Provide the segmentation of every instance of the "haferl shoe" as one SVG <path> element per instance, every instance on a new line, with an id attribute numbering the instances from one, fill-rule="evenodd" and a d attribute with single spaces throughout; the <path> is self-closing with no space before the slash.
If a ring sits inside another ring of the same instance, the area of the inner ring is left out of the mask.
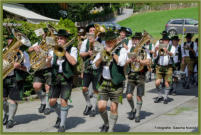
<path id="1" fill-rule="evenodd" d="M 57 119 L 57 120 L 54 126 L 55 128 L 59 128 L 61 120 L 58 116 Z"/>
<path id="2" fill-rule="evenodd" d="M 128 119 L 133 120 L 135 117 L 136 111 L 134 111 L 132 110 L 129 114 L 129 115 Z"/>
<path id="3" fill-rule="evenodd" d="M 63 126 L 59 127 L 58 132 L 65 132 L 65 128 L 66 127 Z"/>
<path id="4" fill-rule="evenodd" d="M 95 117 L 96 113 L 96 111 L 95 110 L 91 110 L 90 114 L 88 115 L 91 117 Z"/>
<path id="5" fill-rule="evenodd" d="M 157 97 L 154 101 L 154 103 L 158 103 L 162 101 L 163 99 L 163 97 Z"/>
<path id="6" fill-rule="evenodd" d="M 15 124 L 16 123 L 12 120 L 9 120 L 6 125 L 7 130 L 8 128 L 12 128 Z"/>
<path id="7" fill-rule="evenodd" d="M 49 115 L 51 111 L 50 108 L 45 108 L 44 113 L 45 115 Z"/>
<path id="8" fill-rule="evenodd" d="M 164 100 L 163 104 L 167 104 L 168 103 L 168 99 L 164 99 Z"/>
<path id="9" fill-rule="evenodd" d="M 40 108 L 38 109 L 39 113 L 43 113 L 45 109 L 46 105 L 45 104 L 41 104 Z"/>
<path id="10" fill-rule="evenodd" d="M 140 116 L 138 116 L 135 118 L 135 122 L 138 123 L 140 122 Z"/>
<path id="11" fill-rule="evenodd" d="M 90 112 L 92 108 L 92 106 L 86 106 L 86 107 L 83 113 L 85 115 L 89 115 Z"/>
<path id="12" fill-rule="evenodd" d="M 3 125 L 6 125 L 8 121 L 8 115 L 5 114 L 3 120 Z"/>
<path id="13" fill-rule="evenodd" d="M 101 127 L 101 131 L 99 132 L 108 132 L 109 126 L 104 125 Z"/>

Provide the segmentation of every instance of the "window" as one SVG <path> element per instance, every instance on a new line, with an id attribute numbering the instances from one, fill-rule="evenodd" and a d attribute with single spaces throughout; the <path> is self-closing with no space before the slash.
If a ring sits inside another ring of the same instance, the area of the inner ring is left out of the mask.
<path id="1" fill-rule="evenodd" d="M 190 25 L 198 24 L 198 21 L 194 20 L 187 20 L 186 19 L 185 24 Z"/>
<path id="2" fill-rule="evenodd" d="M 172 21 L 171 25 L 172 24 L 183 24 L 184 20 L 176 20 Z"/>

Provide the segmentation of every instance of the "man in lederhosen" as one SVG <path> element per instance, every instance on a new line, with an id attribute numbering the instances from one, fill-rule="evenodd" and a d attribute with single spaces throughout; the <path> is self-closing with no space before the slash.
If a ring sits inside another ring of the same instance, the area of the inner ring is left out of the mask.
<path id="1" fill-rule="evenodd" d="M 46 59 L 46 66 L 42 69 L 35 72 L 34 75 L 33 83 L 33 87 L 36 93 L 40 99 L 41 100 L 41 104 L 38 110 L 40 114 L 41 113 L 44 113 L 46 115 L 50 114 L 50 110 L 48 94 L 50 89 L 52 73 L 51 72 L 51 59 L 53 55 L 53 51 L 52 49 L 48 51 L 48 55 Z M 29 48 L 28 52 L 36 51 L 34 52 L 38 53 L 42 53 L 40 51 L 40 42 L 37 42 Z M 48 30 L 47 28 L 43 28 L 44 32 L 44 34 L 42 35 L 43 41 L 46 38 Z M 45 89 L 45 91 L 43 91 L 43 86 Z"/>
<path id="2" fill-rule="evenodd" d="M 132 39 L 128 39 L 130 38 L 128 37 L 132 35 L 132 30 L 129 28 L 124 27 L 120 27 L 119 31 L 118 29 L 119 35 L 119 41 L 124 40 L 125 40 L 124 44 L 123 45 L 126 50 L 129 51 L 129 47 L 130 49 L 132 45 Z M 124 82 L 124 91 L 125 91 L 128 80 L 128 74 L 127 76 L 128 72 L 128 71 L 127 67 L 125 67 L 124 72 L 124 73 L 126 77 L 125 81 Z"/>
<path id="3" fill-rule="evenodd" d="M 118 104 L 122 102 L 122 96 L 123 90 L 122 88 L 123 84 L 124 79 L 125 81 L 124 70 L 124 66 L 126 62 L 127 54 L 126 48 L 122 47 L 118 48 L 117 50 L 112 53 L 111 51 L 118 41 L 117 40 L 118 34 L 116 33 L 112 30 L 108 30 L 104 35 L 104 37 L 106 45 L 105 50 L 97 55 L 93 62 L 93 68 L 97 69 L 99 67 L 103 68 L 102 73 L 102 78 L 100 83 L 98 101 L 98 108 L 102 119 L 103 119 L 104 123 L 102 127 L 101 128 L 101 132 L 108 132 L 108 128 L 110 133 L 111 132 L 112 132 L 117 121 L 118 117 Z M 107 106 L 107 103 L 110 98 L 111 103 L 110 108 L 110 116 L 108 120 Z M 110 56 L 111 59 L 107 60 Z M 107 54 L 110 53 L 111 55 Z"/>
<path id="4" fill-rule="evenodd" d="M 192 79 L 193 81 L 193 78 L 194 64 L 196 57 L 196 53 L 197 47 L 193 41 L 192 40 L 193 35 L 191 33 L 187 33 L 186 37 L 184 38 L 186 38 L 186 42 L 183 42 L 185 43 L 181 45 L 182 58 L 181 69 L 183 72 L 187 66 L 188 72 L 188 76 L 186 80 L 188 81 L 184 84 L 187 84 L 183 87 L 187 89 L 191 88 L 190 87 L 190 83 Z"/>
<path id="5" fill-rule="evenodd" d="M 14 65 L 14 69 L 3 81 L 3 110 L 4 112 L 3 125 L 6 125 L 6 128 L 12 128 L 16 123 L 14 120 L 14 118 L 16 114 L 18 106 L 18 101 L 21 100 L 22 100 L 24 92 L 24 84 L 27 73 L 28 70 L 29 72 L 30 67 L 29 56 L 27 52 L 26 51 L 30 45 L 30 43 L 25 45 L 23 45 L 18 49 L 23 52 L 24 58 L 22 62 L 22 63 L 15 62 Z M 8 40 L 8 45 L 12 44 L 13 38 L 15 37 L 11 36 L 10 36 Z M 19 57 L 21 56 L 17 54 Z"/>
<path id="6" fill-rule="evenodd" d="M 80 55 L 83 59 L 84 65 L 83 83 L 83 85 L 82 89 L 83 95 L 87 104 L 83 113 L 85 115 L 90 115 L 90 117 L 94 117 L 96 115 L 97 99 L 98 92 L 97 87 L 98 82 L 100 79 L 100 69 L 93 69 L 91 65 L 92 64 L 92 60 L 91 58 L 93 54 L 94 44 L 96 40 L 95 38 L 96 38 L 94 34 L 95 34 L 95 27 L 93 23 L 86 28 L 86 33 L 87 31 L 88 38 L 83 41 L 81 47 L 80 51 Z M 93 98 L 93 103 L 91 103 L 89 92 L 89 89 L 88 89 L 91 82 L 92 82 L 93 91 L 93 95 L 92 100 Z"/>
<path id="7" fill-rule="evenodd" d="M 152 44 L 150 40 L 148 41 L 147 42 L 144 46 L 149 53 L 151 58 L 151 62 L 149 66 L 147 67 L 149 67 L 148 70 L 149 70 L 147 75 L 146 76 L 147 80 L 151 81 L 152 71 L 152 66 L 153 58 L 153 54 L 155 50 L 154 51 L 155 47 L 154 44 Z"/>
<path id="8" fill-rule="evenodd" d="M 142 51 L 146 52 L 146 59 L 140 60 L 139 60 L 133 57 L 129 58 L 128 57 L 127 63 L 129 64 L 130 68 L 130 70 L 128 74 L 128 82 L 126 94 L 127 100 L 131 108 L 131 113 L 130 111 L 128 119 L 133 120 L 135 117 L 135 122 L 140 122 L 140 113 L 142 105 L 142 96 L 144 95 L 145 87 L 145 75 L 148 70 L 146 66 L 150 64 L 151 58 L 148 50 L 143 47 L 142 46 Z M 139 71 L 135 71 L 131 68 L 130 64 L 134 63 L 132 62 L 136 62 L 138 63 L 142 66 L 143 64 L 144 68 L 143 69 Z M 137 88 L 137 105 L 135 109 L 135 106 L 133 98 L 133 93 L 136 86 Z M 138 45 L 139 41 L 142 38 L 142 34 L 134 33 L 136 34 L 132 37 L 133 39 L 138 41 L 136 45 Z M 136 46 L 134 46 L 128 51 L 133 52 Z"/>
<path id="9" fill-rule="evenodd" d="M 71 95 L 72 87 L 72 80 L 74 65 L 76 65 L 77 61 L 77 48 L 76 48 L 71 45 L 66 48 L 63 48 L 65 52 L 64 56 L 57 56 L 56 53 L 58 52 L 54 51 L 54 53 L 53 58 L 51 64 L 52 62 L 52 85 L 50 89 L 49 98 L 50 98 L 49 102 L 51 107 L 54 109 L 58 116 L 57 119 L 55 126 L 56 128 L 60 128 L 58 130 L 58 132 L 65 132 L 65 124 L 67 115 L 69 110 L 68 101 Z M 58 37 L 57 40 L 58 45 L 62 47 L 63 46 L 67 43 L 67 40 L 69 36 L 69 34 L 66 30 L 62 29 L 60 29 L 57 34 Z M 60 101 L 61 105 L 60 106 L 57 102 L 57 98 L 59 98 L 60 96 Z M 59 48 L 58 51 L 60 50 Z"/>
<path id="10" fill-rule="evenodd" d="M 168 96 L 170 89 L 170 83 L 172 80 L 173 67 L 174 63 L 173 58 L 175 54 L 175 46 L 169 44 L 169 40 L 170 40 L 168 36 L 166 35 L 165 34 L 161 40 L 159 45 L 165 44 L 166 46 L 167 47 L 162 47 L 159 51 L 159 46 L 156 46 L 155 49 L 154 58 L 157 65 L 156 66 L 156 83 L 155 81 L 156 88 L 158 92 L 158 96 L 154 101 L 154 103 L 157 103 L 163 100 L 165 101 L 162 103 L 167 104 L 168 102 Z M 164 88 L 165 94 L 163 98 L 162 94 L 162 88 L 160 83 L 163 78 L 165 82 L 165 90 Z"/>
<path id="11" fill-rule="evenodd" d="M 171 39 L 173 47 L 174 45 L 175 47 L 175 56 L 173 58 L 174 62 L 173 72 L 173 76 L 171 85 L 170 94 L 175 95 L 176 95 L 176 84 L 178 81 L 178 73 L 177 75 L 174 71 L 180 71 L 181 59 L 181 46 L 179 44 L 179 40 L 180 40 L 178 36 L 173 36 Z"/>
<path id="12" fill-rule="evenodd" d="M 196 38 L 195 40 L 196 46 L 197 44 L 197 49 L 195 53 L 196 53 L 196 57 L 194 67 L 194 73 L 195 85 L 199 86 L 198 85 L 198 38 Z"/>

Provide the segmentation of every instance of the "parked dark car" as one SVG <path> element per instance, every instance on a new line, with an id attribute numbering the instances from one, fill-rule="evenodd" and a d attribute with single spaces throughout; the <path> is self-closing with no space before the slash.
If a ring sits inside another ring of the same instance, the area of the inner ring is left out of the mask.
<path id="1" fill-rule="evenodd" d="M 102 25 L 103 25 L 107 28 L 111 28 L 120 29 L 122 27 L 118 24 L 113 22 L 94 22 L 99 24 Z"/>
<path id="2" fill-rule="evenodd" d="M 193 19 L 188 18 L 184 18 L 182 19 L 173 19 L 169 20 L 165 27 L 165 29 L 169 34 L 171 36 L 178 34 L 183 34 L 183 27 L 184 29 L 184 34 L 189 33 L 194 33 L 194 34 L 198 33 L 198 21 Z"/>

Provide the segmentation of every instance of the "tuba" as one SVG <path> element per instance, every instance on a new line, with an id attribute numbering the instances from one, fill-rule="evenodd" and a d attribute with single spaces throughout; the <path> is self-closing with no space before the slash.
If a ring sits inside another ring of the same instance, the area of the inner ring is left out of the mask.
<path id="1" fill-rule="evenodd" d="M 143 36 L 139 43 L 136 45 L 136 47 L 133 52 L 129 53 L 128 52 L 128 56 L 129 58 L 134 57 L 139 60 L 143 60 L 146 59 L 147 54 L 145 49 L 143 49 L 144 44 L 151 39 L 151 36 L 145 31 L 143 34 Z M 144 67 L 143 65 L 139 65 L 141 64 L 137 62 L 133 62 L 132 64 L 131 62 L 131 69 L 135 72 L 141 71 Z"/>
<path id="2" fill-rule="evenodd" d="M 14 64 L 15 62 L 20 63 L 23 61 L 24 57 L 23 52 L 20 50 L 19 49 L 22 45 L 26 45 L 29 46 L 31 44 L 29 39 L 23 34 L 19 32 L 15 32 L 14 28 L 13 30 L 12 28 L 12 32 L 14 36 L 14 37 L 13 41 L 6 47 L 3 50 L 3 79 L 5 79 L 14 69 Z M 19 53 L 20 55 L 17 54 Z"/>
<path id="3" fill-rule="evenodd" d="M 56 29 L 52 26 L 48 24 L 47 26 L 48 30 L 47 36 L 44 38 L 42 40 L 39 45 L 40 47 L 40 51 L 38 52 L 34 52 L 36 51 L 31 52 L 30 57 L 30 62 L 32 70 L 35 72 L 42 69 L 47 65 L 46 60 L 46 59 L 48 55 L 49 50 L 51 50 L 53 45 L 57 44 L 56 43 L 56 35 L 55 37 L 54 32 L 56 32 Z"/>

